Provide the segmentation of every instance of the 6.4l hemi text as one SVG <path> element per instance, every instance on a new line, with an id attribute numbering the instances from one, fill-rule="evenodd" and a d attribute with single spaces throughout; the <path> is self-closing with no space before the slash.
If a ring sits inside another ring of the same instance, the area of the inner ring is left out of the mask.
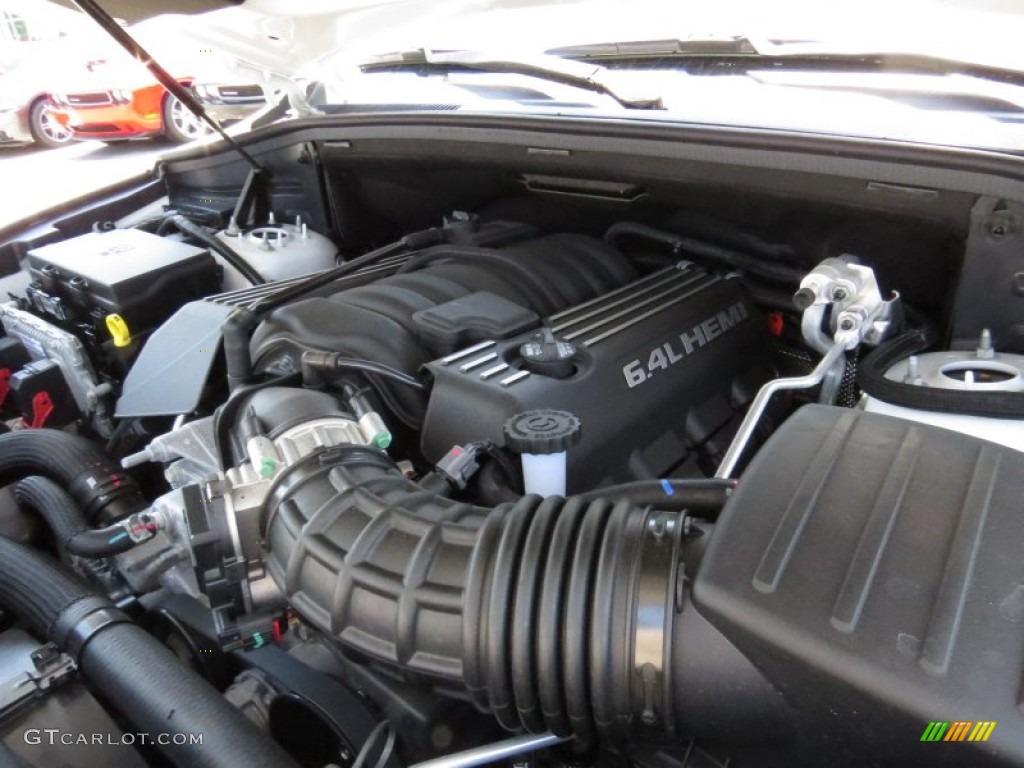
<path id="1" fill-rule="evenodd" d="M 632 388 L 652 378 L 656 371 L 665 369 L 691 355 L 748 318 L 748 310 L 744 302 L 737 302 L 732 305 L 700 322 L 678 336 L 656 346 L 644 358 L 638 358 L 624 365 L 622 371 L 628 387 Z"/>

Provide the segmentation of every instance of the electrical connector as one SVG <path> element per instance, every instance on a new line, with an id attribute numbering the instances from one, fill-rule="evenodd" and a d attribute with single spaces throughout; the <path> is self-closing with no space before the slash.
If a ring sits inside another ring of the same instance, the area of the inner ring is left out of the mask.
<path id="1" fill-rule="evenodd" d="M 483 450 L 483 445 L 475 443 L 464 446 L 456 445 L 436 464 L 435 470 L 440 474 L 457 490 L 464 490 L 479 468 L 478 456 Z"/>

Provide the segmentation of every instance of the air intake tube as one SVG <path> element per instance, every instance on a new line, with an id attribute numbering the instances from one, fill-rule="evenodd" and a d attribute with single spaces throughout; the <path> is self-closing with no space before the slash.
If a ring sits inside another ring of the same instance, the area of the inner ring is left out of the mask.
<path id="1" fill-rule="evenodd" d="M 644 731 L 662 739 L 676 731 L 675 709 L 689 707 L 677 694 L 674 676 L 692 660 L 674 649 L 686 592 L 682 565 L 683 513 L 654 511 L 619 500 L 527 496 L 489 510 L 443 498 L 406 479 L 385 456 L 365 448 L 348 446 L 310 456 L 290 468 L 276 483 L 266 502 L 267 569 L 294 609 L 329 636 L 375 660 L 402 668 L 416 677 L 468 689 L 474 701 L 509 729 L 546 730 L 587 743 Z"/>

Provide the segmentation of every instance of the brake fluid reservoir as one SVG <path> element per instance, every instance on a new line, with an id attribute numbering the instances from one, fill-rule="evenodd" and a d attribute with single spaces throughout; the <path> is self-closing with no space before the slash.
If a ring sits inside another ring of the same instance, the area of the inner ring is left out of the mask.
<path id="1" fill-rule="evenodd" d="M 329 268 L 335 265 L 337 248 L 330 239 L 310 229 L 298 217 L 295 224 L 270 222 L 266 225 L 231 233 L 229 229 L 218 232 L 216 237 L 235 250 L 267 281 L 274 281 L 301 276 Z M 249 281 L 218 255 L 213 253 L 224 269 L 224 290 L 233 290 L 250 286 Z"/>

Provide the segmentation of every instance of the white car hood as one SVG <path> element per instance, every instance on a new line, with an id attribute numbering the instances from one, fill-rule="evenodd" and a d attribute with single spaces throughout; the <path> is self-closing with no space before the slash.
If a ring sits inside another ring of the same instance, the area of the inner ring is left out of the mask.
<path id="1" fill-rule="evenodd" d="M 776 55 L 828 52 L 852 54 L 898 52 L 935 56 L 1024 71 L 1024 11 L 1018 4 L 994 2 L 981 7 L 967 0 L 864 0 L 860 3 L 823 9 L 819 0 L 727 0 L 702 6 L 670 0 L 647 0 L 582 2 L 571 0 L 293 0 L 97 0 L 112 17 L 139 23 L 131 29 L 134 36 L 150 28 L 163 31 L 150 37 L 167 41 L 180 32 L 225 54 L 281 74 L 296 75 L 314 60 L 349 49 L 365 55 L 411 46 L 528 50 L 535 52 L 551 47 L 609 41 L 747 37 L 759 51 Z M 73 8 L 73 0 L 58 0 Z"/>

